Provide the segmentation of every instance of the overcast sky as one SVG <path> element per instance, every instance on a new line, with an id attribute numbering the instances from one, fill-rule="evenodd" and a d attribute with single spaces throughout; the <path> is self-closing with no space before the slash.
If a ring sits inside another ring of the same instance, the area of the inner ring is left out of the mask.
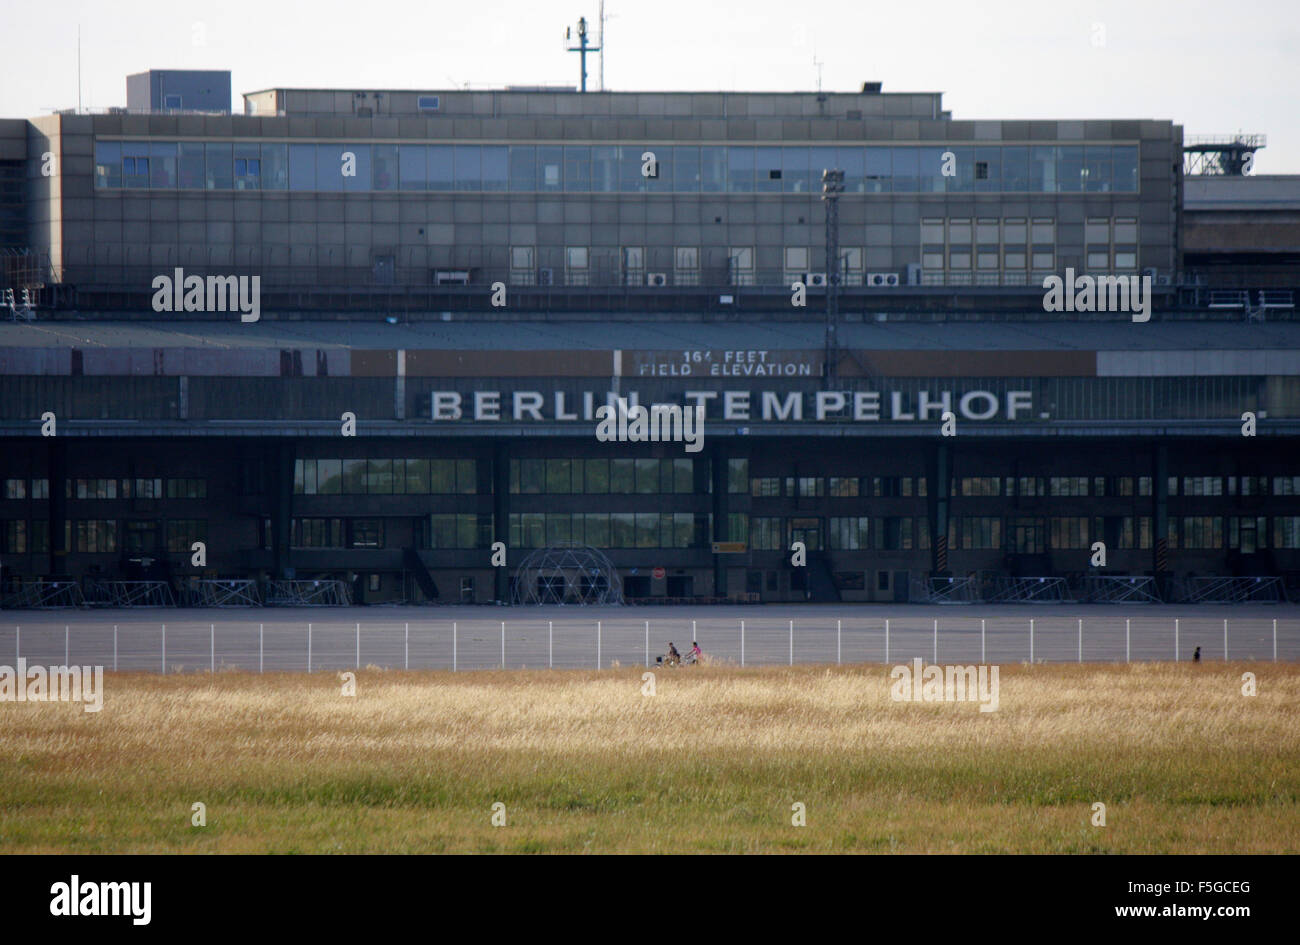
<path id="1" fill-rule="evenodd" d="M 947 108 L 959 119 L 1156 118 L 1180 122 L 1188 135 L 1241 131 L 1267 134 L 1269 146 L 1258 155 L 1255 173 L 1300 173 L 1300 0 L 910 0 L 901 3 L 848 0 L 607 0 L 605 87 L 611 90 L 816 90 L 819 60 L 825 90 L 856 91 L 864 80 L 882 81 L 886 91 L 943 91 Z M 585 14 L 596 32 L 598 0 L 309 0 L 224 0 L 220 3 L 134 0 L 124 3 L 4 0 L 0 17 L 6 52 L 0 70 L 0 117 L 30 117 L 77 104 L 77 29 L 81 27 L 82 102 L 91 108 L 125 105 L 125 75 L 149 69 L 202 68 L 231 69 L 233 94 L 270 87 L 433 88 L 577 83 L 578 56 L 565 52 L 564 30 Z M 598 88 L 598 61 L 592 57 L 590 88 Z"/>

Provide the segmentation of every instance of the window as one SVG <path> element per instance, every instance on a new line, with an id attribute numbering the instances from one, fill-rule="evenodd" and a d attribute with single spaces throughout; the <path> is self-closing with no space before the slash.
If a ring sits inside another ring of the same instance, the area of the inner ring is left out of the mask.
<path id="1" fill-rule="evenodd" d="M 290 546 L 297 548 L 343 548 L 345 535 L 344 520 L 340 518 L 295 518 L 291 520 L 290 535 Z"/>
<path id="2" fill-rule="evenodd" d="M 1253 554 L 1267 547 L 1267 520 L 1265 516 L 1242 517 L 1233 516 L 1229 521 L 1229 547 L 1240 550 L 1241 554 Z"/>
<path id="3" fill-rule="evenodd" d="M 1088 493 L 1088 477 L 1050 477 L 1050 496 L 1069 497 L 1086 497 Z"/>
<path id="4" fill-rule="evenodd" d="M 959 519 L 960 548 L 987 550 L 1001 548 L 1001 519 L 996 517 L 976 517 L 966 516 Z"/>
<path id="5" fill-rule="evenodd" d="M 868 517 L 832 517 L 828 519 L 828 532 L 829 548 L 833 550 L 864 550 L 870 548 L 868 530 Z"/>
<path id="6" fill-rule="evenodd" d="M 1274 547 L 1278 549 L 1300 549 L 1300 516 L 1279 516 L 1273 518 L 1274 536 Z"/>
<path id="7" fill-rule="evenodd" d="M 995 497 L 1000 494 L 1000 487 L 1001 481 L 999 477 L 970 477 L 960 479 L 960 495 L 967 496 Z"/>
<path id="8" fill-rule="evenodd" d="M 1085 517 L 1062 517 L 1051 519 L 1051 545 L 1053 549 L 1082 549 L 1089 548 L 1089 520 Z"/>
<path id="9" fill-rule="evenodd" d="M 797 479 L 798 497 L 803 498 L 823 497 L 825 493 L 824 490 L 824 480 L 819 477 L 800 477 Z"/>
<path id="10" fill-rule="evenodd" d="M 910 550 L 914 547 L 913 536 L 913 519 L 909 517 L 886 517 L 875 519 L 874 527 L 875 541 L 876 550 Z"/>
<path id="11" fill-rule="evenodd" d="M 1197 476 L 1199 477 L 1183 477 L 1182 495 L 1187 496 L 1221 496 L 1223 492 L 1223 481 L 1221 477 Z"/>
<path id="12" fill-rule="evenodd" d="M 356 548 L 378 549 L 384 547 L 383 524 L 382 519 L 352 519 L 350 523 L 349 547 Z"/>
<path id="13" fill-rule="evenodd" d="M 1223 547 L 1223 518 L 1216 516 L 1183 516 L 1181 520 L 1181 547 L 1185 549 L 1218 549 Z M 1171 516 L 1170 521 L 1170 529 L 1172 532 L 1177 521 Z"/>
<path id="14" fill-rule="evenodd" d="M 167 479 L 167 499 L 199 499 L 206 498 L 206 479 Z"/>
<path id="15" fill-rule="evenodd" d="M 162 478 L 138 478 L 133 481 L 129 480 L 124 481 L 123 497 L 141 499 L 159 499 L 163 497 Z"/>
<path id="16" fill-rule="evenodd" d="M 10 520 L 5 522 L 3 535 L 4 545 L 3 551 L 8 554 L 27 554 L 28 543 L 27 524 L 26 520 Z"/>
<path id="17" fill-rule="evenodd" d="M 781 481 L 780 477 L 763 477 L 751 479 L 751 493 L 752 497 L 778 498 L 782 496 Z"/>
<path id="18" fill-rule="evenodd" d="M 440 96 L 434 95 L 420 95 L 417 100 L 417 106 L 420 111 L 427 112 L 438 111 L 440 107 Z"/>
<path id="19" fill-rule="evenodd" d="M 776 517 L 750 517 L 750 542 L 752 550 L 780 550 L 784 549 L 781 519 Z"/>
<path id="20" fill-rule="evenodd" d="M 68 481 L 69 487 L 74 490 L 71 495 L 77 499 L 117 499 L 117 489 L 118 483 L 116 479 L 78 479 L 74 481 Z"/>
<path id="21" fill-rule="evenodd" d="M 112 553 L 117 551 L 117 522 L 113 520 L 85 520 L 72 522 L 73 542 L 73 550 L 79 553 Z"/>
<path id="22" fill-rule="evenodd" d="M 180 553 L 189 554 L 192 550 L 192 544 L 197 541 L 206 541 L 206 520 L 188 519 L 168 519 L 166 527 L 166 549 L 168 553 Z"/>
<path id="23" fill-rule="evenodd" d="M 858 477 L 829 477 L 827 494 L 832 497 L 858 497 L 860 484 Z"/>
<path id="24" fill-rule="evenodd" d="M 1273 496 L 1294 495 L 1300 495 L 1300 476 L 1285 476 L 1281 477 L 1274 477 L 1273 482 Z"/>
<path id="25" fill-rule="evenodd" d="M 5 479 L 4 499 L 23 499 L 27 497 L 27 480 L 23 479 Z"/>

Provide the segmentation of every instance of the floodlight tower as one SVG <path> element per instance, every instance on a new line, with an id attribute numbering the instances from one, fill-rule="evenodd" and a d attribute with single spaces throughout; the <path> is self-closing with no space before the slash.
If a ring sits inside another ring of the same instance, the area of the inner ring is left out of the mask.
<path id="1" fill-rule="evenodd" d="M 826 306 L 826 320 L 824 382 L 827 387 L 834 381 L 837 367 L 836 362 L 839 291 L 841 273 L 839 245 L 838 198 L 844 190 L 845 171 L 838 169 L 824 169 L 822 175 L 823 191 L 822 198 L 826 205 L 826 261 L 828 282 Z"/>
<path id="2" fill-rule="evenodd" d="M 578 45 L 568 47 L 568 51 L 580 53 L 581 74 L 580 91 L 584 93 L 587 91 L 587 53 L 601 52 L 601 47 L 589 45 L 586 19 L 582 16 L 578 23 Z M 566 39 L 571 39 L 571 31 L 566 28 Z"/>

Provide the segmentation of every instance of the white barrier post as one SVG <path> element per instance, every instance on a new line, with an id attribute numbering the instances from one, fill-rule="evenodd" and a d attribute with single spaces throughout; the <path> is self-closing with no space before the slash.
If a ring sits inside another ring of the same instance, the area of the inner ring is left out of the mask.
<path id="1" fill-rule="evenodd" d="M 981 618 L 981 663 L 986 663 L 986 623 L 985 618 Z"/>
<path id="2" fill-rule="evenodd" d="M 311 671 L 312 639 L 312 625 L 309 621 L 308 630 L 308 639 L 307 662 L 307 670 L 310 675 Z"/>
<path id="3" fill-rule="evenodd" d="M 1030 618 L 1029 639 L 1029 661 L 1032 665 L 1034 661 L 1034 619 Z"/>
<path id="4" fill-rule="evenodd" d="M 70 661 L 70 638 L 68 625 L 65 625 L 65 655 L 64 666 L 67 667 Z M 1225 622 L 1225 654 L 1226 652 L 1226 620 Z"/>
<path id="5" fill-rule="evenodd" d="M 113 666 L 115 673 L 118 669 L 118 626 L 114 624 L 114 655 Z"/>
<path id="6" fill-rule="evenodd" d="M 740 620 L 740 648 L 741 666 L 745 666 L 744 651 L 744 621 Z"/>
<path id="7" fill-rule="evenodd" d="M 1228 662 L 1228 620 L 1224 619 L 1223 623 L 1224 629 L 1224 660 Z"/>
<path id="8" fill-rule="evenodd" d="M 501 668 L 505 669 L 505 622 L 502 620 L 501 627 Z"/>
<path id="9" fill-rule="evenodd" d="M 358 621 L 356 627 L 356 668 L 359 669 L 360 657 L 360 626 Z"/>
<path id="10" fill-rule="evenodd" d="M 645 623 L 645 663 L 646 667 L 649 667 L 649 623 L 648 619 Z"/>
<path id="11" fill-rule="evenodd" d="M 161 667 L 162 675 L 165 675 L 166 668 L 165 657 L 165 623 L 162 626 L 162 637 L 161 660 Z"/>
<path id="12" fill-rule="evenodd" d="M 1175 618 L 1175 662 L 1179 661 L 1180 655 L 1180 647 L 1179 643 L 1180 631 L 1180 623 L 1178 618 Z"/>
<path id="13" fill-rule="evenodd" d="M 1131 637 L 1130 633 L 1131 625 L 1131 619 L 1126 617 L 1126 662 L 1131 662 Z"/>
<path id="14" fill-rule="evenodd" d="M 1273 640 L 1273 661 L 1277 662 L 1277 620 L 1275 617 L 1272 622 Z"/>
<path id="15" fill-rule="evenodd" d="M 548 668 L 553 669 L 553 621 L 548 621 Z"/>
<path id="16" fill-rule="evenodd" d="M 16 633 L 15 642 L 15 666 L 17 665 L 17 661 L 20 657 L 20 626 L 16 624 L 15 629 Z"/>
<path id="17" fill-rule="evenodd" d="M 259 673 L 264 673 L 264 624 L 259 623 Z"/>
<path id="18" fill-rule="evenodd" d="M 601 669 L 601 621 L 597 621 L 597 670 Z"/>
<path id="19" fill-rule="evenodd" d="M 210 623 L 210 673 L 215 673 L 215 625 Z"/>
<path id="20" fill-rule="evenodd" d="M 794 641 L 793 634 L 793 620 L 791 620 L 789 624 L 790 629 L 789 658 L 789 665 L 793 666 L 793 645 Z"/>
<path id="21" fill-rule="evenodd" d="M 889 661 L 889 620 L 888 617 L 885 621 L 885 644 L 884 661 L 887 665 Z"/>
<path id="22" fill-rule="evenodd" d="M 409 670 L 409 622 L 405 623 L 404 644 L 404 669 Z"/>
<path id="23" fill-rule="evenodd" d="M 1082 648 L 1083 626 L 1083 619 L 1079 617 L 1078 624 L 1078 662 L 1082 663 Z"/>
<path id="24" fill-rule="evenodd" d="M 936 665 L 938 663 L 937 652 L 938 630 L 937 623 L 937 618 L 934 619 L 933 632 L 933 661 Z"/>
<path id="25" fill-rule="evenodd" d="M 837 665 L 841 664 L 842 660 L 842 620 L 837 620 Z"/>
<path id="26" fill-rule="evenodd" d="M 453 672 L 457 671 L 457 624 L 454 620 L 453 625 Z"/>

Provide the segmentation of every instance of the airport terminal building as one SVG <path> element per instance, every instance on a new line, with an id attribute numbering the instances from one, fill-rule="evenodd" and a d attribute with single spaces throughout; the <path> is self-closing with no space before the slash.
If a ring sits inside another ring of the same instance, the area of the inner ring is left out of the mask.
<path id="1" fill-rule="evenodd" d="M 892 94 L 869 82 L 856 93 L 579 93 L 572 90 L 410 91 L 272 89 L 244 95 L 244 115 L 187 110 L 182 91 L 143 107 L 0 122 L 0 286 L 16 293 L 0 331 L 0 566 L 10 607 L 61 583 L 94 601 L 108 583 L 158 581 L 175 590 L 235 582 L 341 581 L 354 602 L 510 600 L 513 567 L 533 549 L 579 544 L 602 550 L 617 570 L 626 600 L 903 601 L 1073 597 L 1191 599 L 1241 593 L 1247 577 L 1276 596 L 1300 590 L 1300 236 L 1300 184 L 1231 173 L 1244 142 L 1222 142 L 1220 173 L 1189 174 L 1182 127 L 1170 121 L 958 121 L 936 93 Z M 616 400 L 704 409 L 703 442 L 606 442 L 595 436 L 599 407 Z M 1043 280 L 1124 277 L 1149 286 L 1148 311 L 1045 311 Z M 245 289 L 244 307 L 183 291 L 193 278 Z M 791 566 L 792 542 L 807 548 L 806 566 Z M 492 566 L 495 542 L 505 545 L 507 566 Z"/>

